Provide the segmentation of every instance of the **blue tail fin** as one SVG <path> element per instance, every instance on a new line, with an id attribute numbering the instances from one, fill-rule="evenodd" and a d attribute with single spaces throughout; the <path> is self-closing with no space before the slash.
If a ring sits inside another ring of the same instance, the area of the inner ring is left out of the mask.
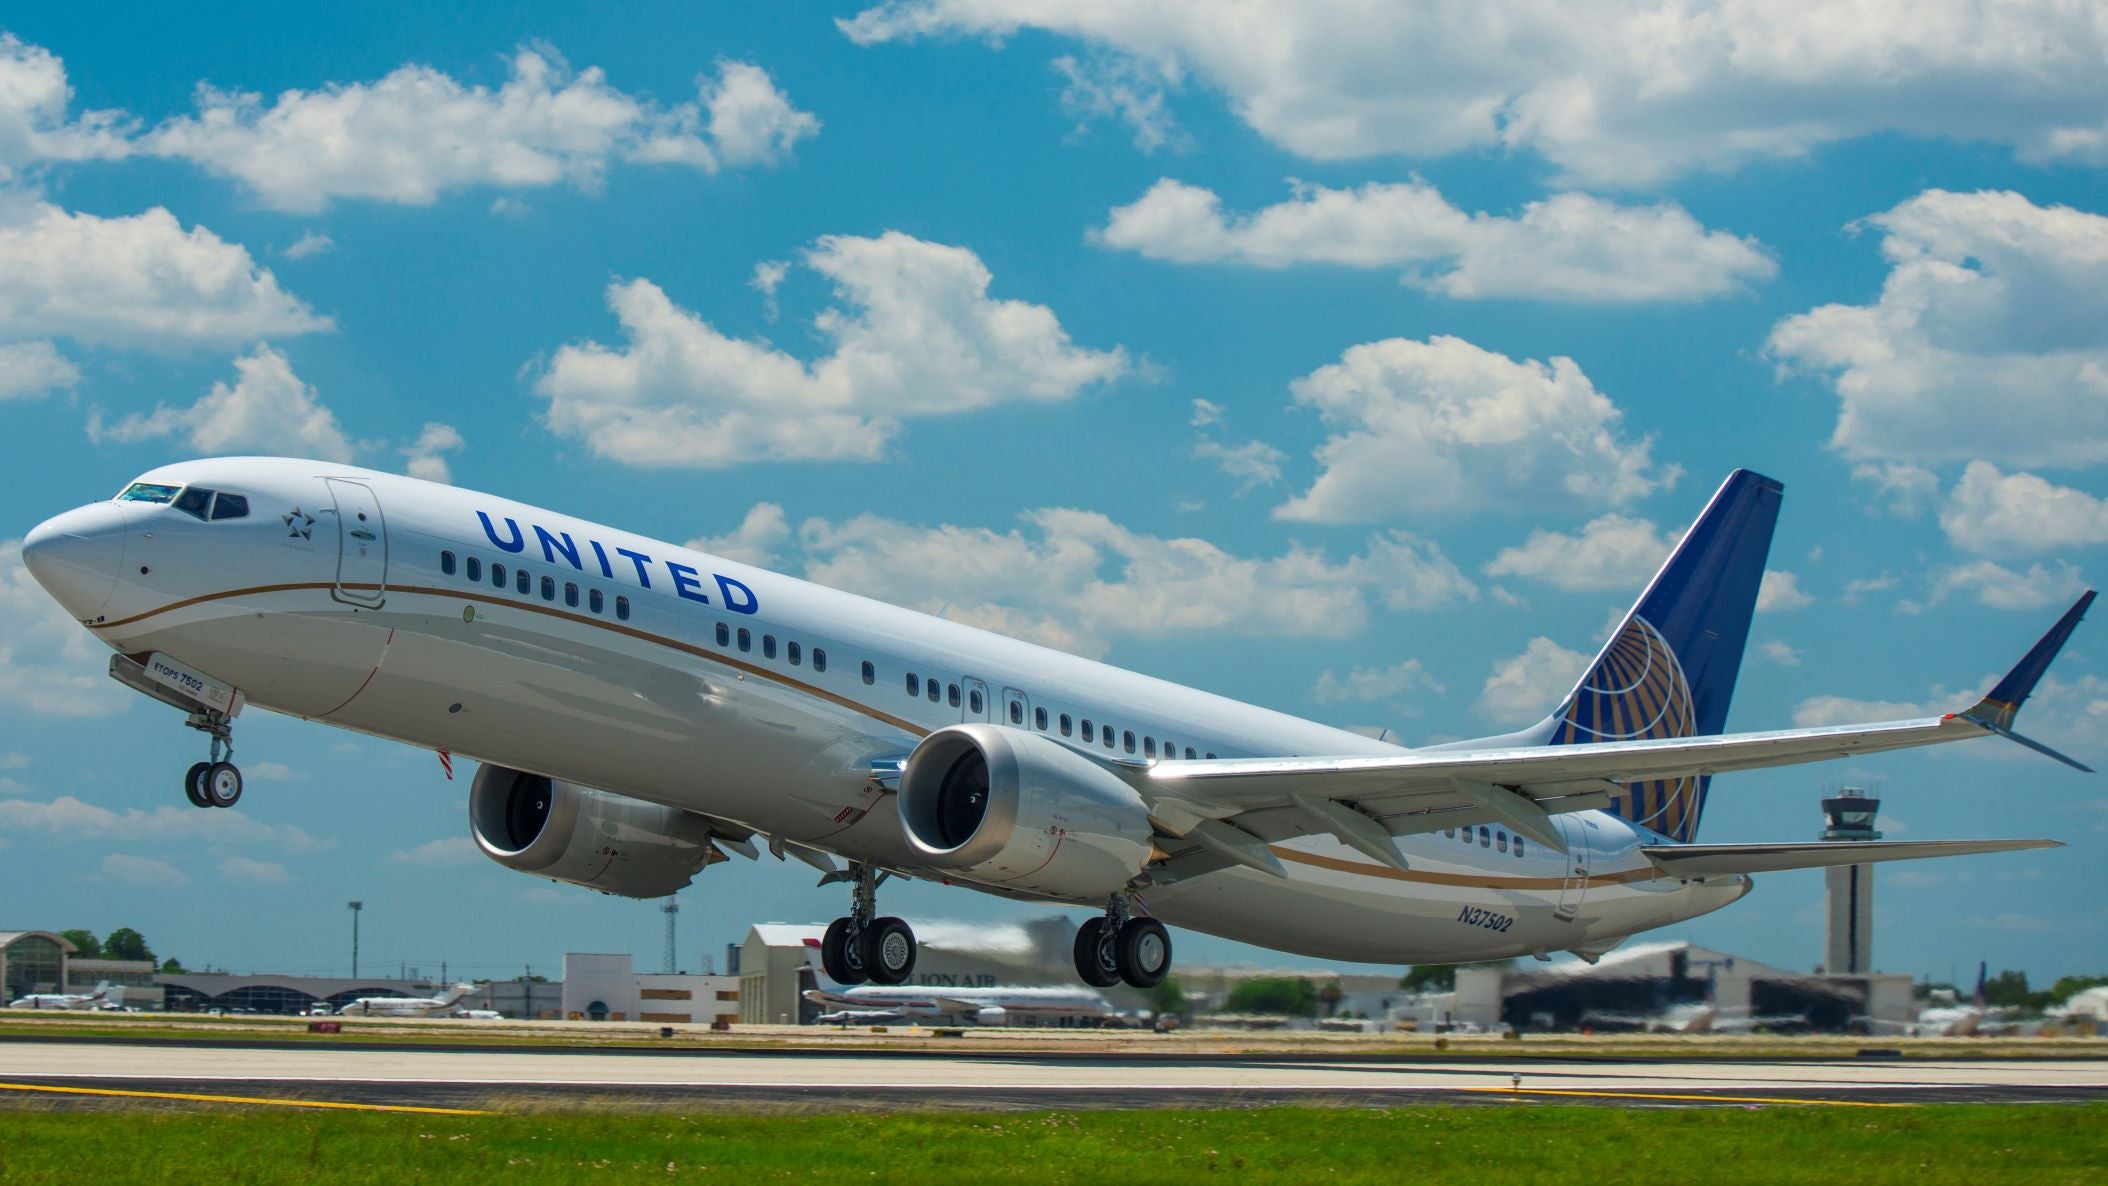
<path id="1" fill-rule="evenodd" d="M 1722 732 L 1748 636 L 1783 492 L 1779 481 L 1740 469 L 1726 480 L 1552 719 L 1548 745 L 1652 738 L 1703 736 Z M 1608 810 L 1680 843 L 1694 839 L 1709 785 L 1709 775 L 1630 783 Z"/>

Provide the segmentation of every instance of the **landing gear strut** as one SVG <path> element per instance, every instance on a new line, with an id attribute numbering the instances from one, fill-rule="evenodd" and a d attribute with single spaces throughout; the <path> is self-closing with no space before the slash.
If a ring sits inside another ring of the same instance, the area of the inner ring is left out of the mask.
<path id="1" fill-rule="evenodd" d="M 1165 927 L 1154 918 L 1133 913 L 1132 896 L 1124 892 L 1113 895 L 1103 916 L 1089 919 L 1079 927 L 1074 946 L 1075 965 L 1082 980 L 1095 987 L 1109 987 L 1122 982 L 1137 988 L 1151 988 L 1161 983 L 1169 972 L 1172 960 L 1171 941 Z"/>
<path id="2" fill-rule="evenodd" d="M 240 799 L 243 788 L 242 774 L 232 761 L 231 718 L 216 711 L 193 712 L 185 722 L 189 727 L 208 733 L 211 739 L 210 760 L 192 765 L 184 776 L 185 795 L 193 805 L 203 808 L 234 806 Z"/>
<path id="3" fill-rule="evenodd" d="M 846 986 L 870 982 L 881 985 L 904 984 L 912 973 L 917 957 L 917 944 L 909 924 L 896 917 L 876 917 L 876 887 L 889 874 L 877 872 L 869 864 L 853 863 L 845 878 L 853 882 L 852 914 L 832 921 L 821 943 L 822 966 L 831 980 Z"/>

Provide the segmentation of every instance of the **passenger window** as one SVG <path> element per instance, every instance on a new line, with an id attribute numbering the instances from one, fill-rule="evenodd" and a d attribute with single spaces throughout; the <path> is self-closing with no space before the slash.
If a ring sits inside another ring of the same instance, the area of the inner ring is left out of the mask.
<path id="1" fill-rule="evenodd" d="M 1131 753 L 1135 752 L 1136 748 L 1136 739 L 1135 734 L 1131 731 L 1123 731 L 1123 747 L 1126 752 Z"/>
<path id="2" fill-rule="evenodd" d="M 1065 737 L 1072 735 L 1072 718 L 1068 713 L 1060 714 L 1058 721 L 1060 734 Z"/>
<path id="3" fill-rule="evenodd" d="M 1023 705 L 1019 702 L 1014 700 L 1009 702 L 1008 708 L 1010 720 L 1013 725 L 1022 725 L 1024 721 Z"/>
<path id="4" fill-rule="evenodd" d="M 1213 752 L 1207 752 L 1204 757 L 1208 760 L 1217 760 L 1217 754 Z"/>
<path id="5" fill-rule="evenodd" d="M 176 497 L 173 504 L 175 509 L 185 512 L 200 520 L 205 520 L 213 492 L 209 489 L 190 487 Z"/>
<path id="6" fill-rule="evenodd" d="M 577 607 L 580 602 L 580 590 L 577 584 L 567 581 L 564 587 L 564 602 L 569 607 Z"/>
<path id="7" fill-rule="evenodd" d="M 1451 828 L 1449 829 L 1444 829 L 1443 834 L 1446 837 L 1453 838 L 1455 834 L 1455 828 Z"/>
<path id="8" fill-rule="evenodd" d="M 825 672 L 827 668 L 827 659 L 825 649 L 815 648 L 812 652 L 812 667 L 817 672 Z"/>
<path id="9" fill-rule="evenodd" d="M 790 641 L 787 647 L 787 655 L 788 663 L 793 666 L 800 666 L 802 658 L 802 647 L 797 641 Z"/>
<path id="10" fill-rule="evenodd" d="M 491 568 L 493 586 L 501 590 L 507 585 L 507 573 L 506 566 L 501 563 L 493 563 Z"/>
<path id="11" fill-rule="evenodd" d="M 605 601 L 603 591 L 597 588 L 590 588 L 588 592 L 588 607 L 591 614 L 599 615 L 603 613 Z"/>
<path id="12" fill-rule="evenodd" d="M 940 682 L 933 678 L 927 681 L 926 687 L 927 699 L 931 702 L 938 702 L 940 698 Z M 957 686 L 953 684 L 952 704 L 956 706 L 958 702 L 957 695 Z"/>
<path id="13" fill-rule="evenodd" d="M 1114 744 L 1114 728 L 1109 725 L 1104 725 L 1101 732 L 1102 738 L 1102 744 L 1107 748 L 1111 748 Z"/>
<path id="14" fill-rule="evenodd" d="M 470 582 L 480 582 L 482 576 L 481 561 L 473 556 L 466 558 L 465 575 Z"/>
<path id="15" fill-rule="evenodd" d="M 454 576 L 457 570 L 457 562 L 456 555 L 450 551 L 442 551 L 440 557 L 440 568 L 443 575 Z"/>
<path id="16" fill-rule="evenodd" d="M 1503 831 L 1496 832 L 1496 850 L 1501 853 L 1506 853 L 1508 850 L 1508 835 Z"/>
<path id="17" fill-rule="evenodd" d="M 1484 848 L 1490 846 L 1490 828 L 1481 825 L 1478 829 L 1478 842 L 1480 847 Z"/>
<path id="18" fill-rule="evenodd" d="M 222 492 L 217 495 L 210 514 L 213 521 L 227 520 L 247 517 L 249 513 L 248 499 L 244 496 Z"/>
<path id="19" fill-rule="evenodd" d="M 948 687 L 948 702 L 951 707 L 959 707 L 961 703 L 961 694 L 959 685 L 951 683 Z M 978 711 L 977 705 L 974 711 Z"/>
<path id="20" fill-rule="evenodd" d="M 737 647 L 740 652 L 747 652 L 751 650 L 752 637 L 748 628 L 740 628 L 737 632 Z"/>
<path id="21" fill-rule="evenodd" d="M 763 637 L 763 654 L 765 658 L 774 659 L 777 654 L 777 642 L 775 636 L 766 633 Z"/>
<path id="22" fill-rule="evenodd" d="M 1154 738 L 1145 736 L 1143 740 L 1143 752 L 1145 757 L 1152 758 L 1156 757 L 1156 743 Z"/>
<path id="23" fill-rule="evenodd" d="M 717 645 L 721 648 L 729 647 L 731 640 L 730 626 L 723 622 L 718 622 L 715 627 L 715 636 Z"/>
<path id="24" fill-rule="evenodd" d="M 908 695 L 912 697 L 918 696 L 920 692 L 920 685 L 918 676 L 914 673 L 907 673 L 905 677 L 905 686 Z"/>
<path id="25" fill-rule="evenodd" d="M 1043 708 L 1036 708 L 1034 712 L 1035 724 L 1035 728 L 1040 731 L 1045 731 L 1048 727 L 1048 712 Z"/>
<path id="26" fill-rule="evenodd" d="M 1184 751 L 1184 757 L 1188 760 L 1196 760 L 1196 752 L 1194 747 L 1186 747 Z"/>
<path id="27" fill-rule="evenodd" d="M 621 620 L 628 620 L 630 616 L 630 602 L 626 595 L 617 595 L 615 604 L 617 617 Z"/>
<path id="28" fill-rule="evenodd" d="M 1081 721 L 1080 728 L 1080 734 L 1082 739 L 1087 743 L 1094 739 L 1094 727 L 1092 722 L 1087 717 Z"/>
<path id="29" fill-rule="evenodd" d="M 861 663 L 861 674 L 863 682 L 867 685 L 875 685 L 875 665 L 868 660 Z"/>
<path id="30" fill-rule="evenodd" d="M 1524 840 L 1522 836 L 1518 835 L 1513 838 L 1513 854 L 1521 858 L 1524 854 Z"/>
<path id="31" fill-rule="evenodd" d="M 544 575 L 541 579 L 541 596 L 546 601 L 554 601 L 556 594 L 556 585 L 552 576 Z M 523 579 L 526 574 L 522 573 Z"/>

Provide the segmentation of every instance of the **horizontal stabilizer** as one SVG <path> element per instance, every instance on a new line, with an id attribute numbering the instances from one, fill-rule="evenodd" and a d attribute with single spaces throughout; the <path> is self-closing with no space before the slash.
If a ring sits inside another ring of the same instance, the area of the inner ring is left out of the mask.
<path id="1" fill-rule="evenodd" d="M 1850 865 L 1887 861 L 2062 847 L 2062 842 L 2044 839 L 2003 840 L 1816 842 L 1754 844 L 1647 845 L 1640 849 L 1655 865 L 1670 875 L 1690 877 L 1756 873 Z"/>

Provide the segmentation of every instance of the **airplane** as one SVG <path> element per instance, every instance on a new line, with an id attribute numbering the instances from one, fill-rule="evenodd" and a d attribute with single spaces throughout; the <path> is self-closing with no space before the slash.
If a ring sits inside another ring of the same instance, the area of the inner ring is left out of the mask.
<path id="1" fill-rule="evenodd" d="M 821 1006 L 834 1006 L 836 1011 L 819 1015 L 818 1022 L 829 1024 L 886 1024 L 902 1020 L 957 1024 L 999 1025 L 1039 1023 L 1056 1025 L 1064 1021 L 1104 1021 L 1116 1015 L 1104 996 L 1093 990 L 1053 987 L 955 987 L 951 988 L 862 986 L 836 992 L 815 988 L 802 992 L 805 999 Z"/>
<path id="2" fill-rule="evenodd" d="M 27 995 L 9 1002 L 8 1007 L 18 1009 L 44 1009 L 121 1011 L 123 1007 L 116 998 L 119 994 L 107 980 L 98 983 L 89 994 L 48 993 Z"/>
<path id="3" fill-rule="evenodd" d="M 1729 906 L 1766 871 L 2059 846 L 2051 839 L 1698 844 L 1695 838 L 1714 775 L 2000 735 L 2084 770 L 2083 765 L 2013 731 L 2015 716 L 2094 598 L 2088 590 L 1977 704 L 1923 719 L 1759 732 L 1723 732 L 1784 487 L 1747 469 L 1729 475 L 1573 688 L 1535 727 L 1415 749 L 1182 686 L 497 496 L 329 462 L 224 457 L 166 465 L 30 531 L 21 556 L 43 587 L 111 650 L 114 678 L 183 712 L 210 747 L 183 779 L 192 803 L 223 809 L 241 797 L 232 728 L 246 704 L 477 761 L 467 824 L 484 855 L 526 874 L 644 900 L 669 896 L 728 853 L 796 858 L 849 889 L 849 911 L 826 928 L 821 962 L 837 984 L 907 982 L 918 950 L 910 926 L 876 909 L 879 885 L 893 875 L 1099 911 L 1079 925 L 1072 953 L 1085 984 L 1154 986 L 1173 966 L 1170 924 L 1309 957 L 1412 964 L 1479 962 L 1566 950 L 1592 961 L 1629 937 Z"/>
<path id="4" fill-rule="evenodd" d="M 457 1003 L 477 989 L 473 983 L 463 982 L 454 985 L 446 993 L 429 997 L 378 996 L 357 998 L 347 1002 L 336 1010 L 339 1015 L 414 1017 L 424 1017 L 452 1010 Z"/>

